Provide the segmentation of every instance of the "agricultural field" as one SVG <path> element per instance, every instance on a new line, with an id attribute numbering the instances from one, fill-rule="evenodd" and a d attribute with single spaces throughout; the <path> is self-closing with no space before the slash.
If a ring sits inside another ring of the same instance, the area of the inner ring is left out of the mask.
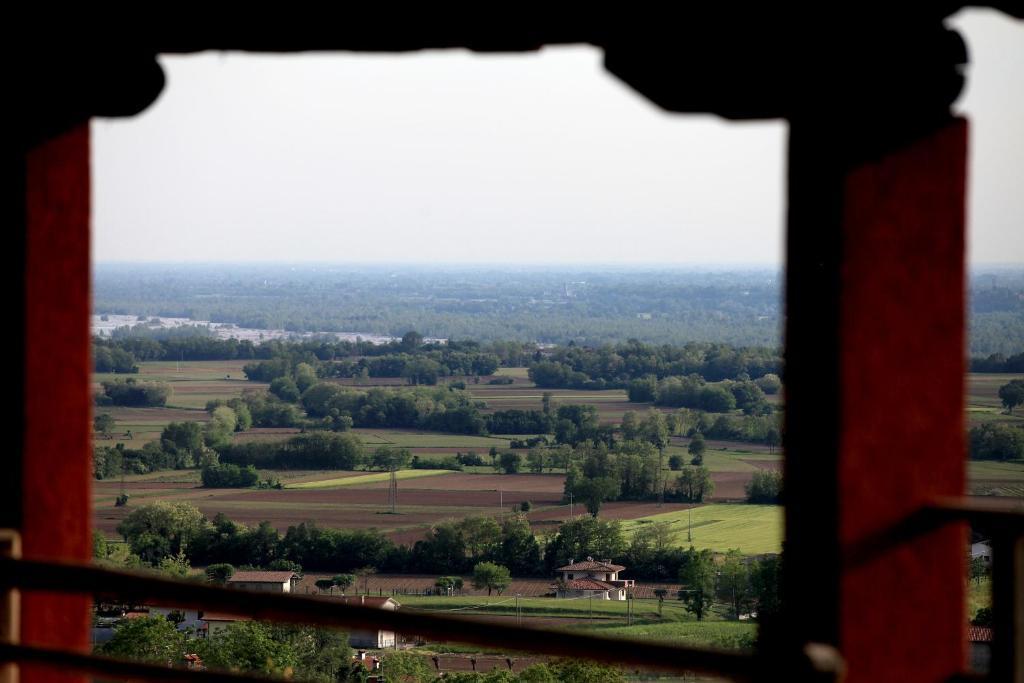
<path id="1" fill-rule="evenodd" d="M 693 507 L 687 510 L 666 512 L 625 521 L 623 525 L 627 533 L 652 523 L 669 523 L 673 544 L 685 547 L 691 545 L 698 549 L 709 549 L 720 551 L 737 548 L 745 555 L 754 555 L 780 552 L 783 533 L 783 510 L 782 506 L 738 504 L 713 504 Z"/>
<path id="2" fill-rule="evenodd" d="M 971 426 L 987 422 L 1003 422 L 1020 424 L 1024 423 L 1024 410 L 1019 409 L 1012 415 L 1006 415 L 998 395 L 999 387 L 1006 384 L 1015 379 L 1024 379 L 1023 375 L 1013 374 L 985 373 L 972 373 L 967 375 L 967 394 L 966 398 L 967 414 Z"/>

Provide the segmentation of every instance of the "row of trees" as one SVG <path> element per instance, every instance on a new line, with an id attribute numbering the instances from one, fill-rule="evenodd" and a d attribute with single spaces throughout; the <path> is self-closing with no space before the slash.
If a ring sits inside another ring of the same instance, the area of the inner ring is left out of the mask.
<path id="1" fill-rule="evenodd" d="M 156 502 L 135 508 L 117 528 L 135 559 L 121 558 L 121 564 L 157 566 L 182 562 L 208 566 L 223 564 L 358 574 L 369 571 L 430 573 L 447 575 L 467 573 L 482 562 L 504 567 L 514 576 L 549 576 L 556 568 L 582 556 L 606 557 L 629 567 L 632 578 L 674 582 L 689 559 L 685 551 L 674 544 L 672 527 L 667 523 L 646 524 L 627 538 L 619 522 L 584 516 L 565 521 L 554 534 L 534 535 L 525 517 L 515 514 L 498 521 L 489 517 L 475 517 L 438 523 L 411 547 L 395 544 L 378 531 L 325 529 L 311 522 L 290 526 L 283 535 L 267 521 L 251 528 L 218 514 L 211 522 L 189 503 Z"/>
<path id="2" fill-rule="evenodd" d="M 970 458 L 977 460 L 997 460 L 1002 461 L 1024 459 L 1024 428 L 1012 425 L 1000 423 L 988 423 L 970 428 L 968 439 Z"/>
<path id="3" fill-rule="evenodd" d="M 969 367 L 971 372 L 980 373 L 1024 373 L 1024 351 L 1007 357 L 999 352 L 985 357 L 971 358 Z"/>
<path id="4" fill-rule="evenodd" d="M 134 407 L 160 407 L 165 405 L 172 393 L 169 383 L 156 381 L 140 381 L 130 378 L 105 381 L 101 382 L 102 392 L 96 396 L 96 404 L 101 405 L 110 405 Z"/>
<path id="5" fill-rule="evenodd" d="M 163 666 L 186 665 L 186 656 L 197 655 L 207 669 L 271 676 L 295 677 L 301 680 L 329 683 L 362 680 L 359 662 L 354 667 L 347 634 L 339 631 L 302 626 L 245 621 L 234 622 L 204 638 L 198 638 L 186 631 L 178 629 L 172 618 L 154 615 L 135 619 L 125 619 L 119 623 L 111 640 L 97 647 L 98 654 L 124 659 L 133 659 Z"/>
<path id="6" fill-rule="evenodd" d="M 779 389 L 778 376 L 767 375 L 756 380 L 728 380 L 710 384 L 698 375 L 675 376 L 657 379 L 652 375 L 631 381 L 626 389 L 631 402 L 647 402 L 662 406 L 693 409 L 716 413 L 726 413 L 738 409 L 749 415 L 770 414 L 773 409 L 766 399 L 766 393 L 776 393 Z"/>
<path id="7" fill-rule="evenodd" d="M 631 380 L 649 376 L 657 378 L 695 374 L 712 381 L 738 378 L 743 375 L 756 378 L 772 373 L 778 373 L 781 363 L 779 350 L 766 348 L 741 348 L 719 343 L 688 343 L 682 346 L 644 344 L 634 339 L 624 344 L 600 346 L 596 348 L 573 345 L 558 347 L 546 353 L 545 360 L 530 366 L 530 377 L 541 387 L 592 388 L 622 388 Z"/>

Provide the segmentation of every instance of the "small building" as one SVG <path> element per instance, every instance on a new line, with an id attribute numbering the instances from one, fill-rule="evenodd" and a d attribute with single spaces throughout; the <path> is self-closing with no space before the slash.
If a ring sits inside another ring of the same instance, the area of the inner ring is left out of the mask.
<path id="1" fill-rule="evenodd" d="M 397 643 L 396 632 L 381 630 L 374 631 L 358 630 L 349 631 L 349 643 L 351 647 L 356 648 L 378 649 L 395 647 Z M 347 605 L 362 606 L 393 611 L 400 609 L 400 604 L 391 597 L 383 597 L 360 595 L 338 596 L 326 598 L 334 601 L 338 601 Z"/>
<path id="2" fill-rule="evenodd" d="M 241 621 L 251 621 L 251 617 L 227 613 L 215 612 L 205 612 L 202 618 L 202 624 L 196 632 L 201 637 L 211 637 L 216 635 L 223 630 L 230 624 Z"/>
<path id="3" fill-rule="evenodd" d="M 971 625 L 968 626 L 969 658 L 970 668 L 973 672 L 982 674 L 989 673 L 991 664 L 992 628 Z"/>
<path id="4" fill-rule="evenodd" d="M 624 566 L 612 564 L 610 560 L 595 561 L 591 556 L 579 563 L 571 560 L 568 565 L 558 568 L 561 576 L 556 586 L 556 598 L 595 598 L 609 600 L 625 600 L 629 589 L 634 587 L 636 581 L 619 579 L 619 573 L 625 570 Z"/>
<path id="5" fill-rule="evenodd" d="M 149 612 L 150 616 L 160 616 L 172 620 L 176 623 L 178 630 L 184 630 L 189 628 L 198 630 L 201 627 L 204 614 L 203 610 L 188 608 L 162 607 L 150 607 Z"/>
<path id="6" fill-rule="evenodd" d="M 972 560 L 980 558 L 981 560 L 986 566 L 991 567 L 992 561 L 992 548 L 991 543 L 987 540 L 979 540 L 971 544 L 971 558 Z"/>
<path id="7" fill-rule="evenodd" d="M 298 576 L 293 571 L 237 571 L 227 580 L 227 585 L 232 588 L 255 591 L 289 593 L 293 590 L 295 584 L 298 580 Z"/>

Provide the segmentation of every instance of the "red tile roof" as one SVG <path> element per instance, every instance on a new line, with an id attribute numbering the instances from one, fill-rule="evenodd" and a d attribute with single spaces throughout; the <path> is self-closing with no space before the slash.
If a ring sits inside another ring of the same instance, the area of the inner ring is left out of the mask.
<path id="1" fill-rule="evenodd" d="M 992 629 L 988 627 L 981 627 L 972 625 L 968 627 L 968 640 L 973 643 L 980 642 L 991 642 L 993 637 Z"/>
<path id="2" fill-rule="evenodd" d="M 257 583 L 284 583 L 289 581 L 295 576 L 294 572 L 288 571 L 236 571 L 227 582 L 232 583 L 236 582 Z"/>
<path id="3" fill-rule="evenodd" d="M 617 587 L 604 582 L 589 578 L 569 580 L 566 584 L 567 588 L 574 590 L 599 590 L 603 591 L 612 590 L 617 590 Z"/>
<path id="4" fill-rule="evenodd" d="M 627 567 L 613 564 L 589 560 L 574 563 L 569 565 L 558 568 L 558 571 L 608 571 L 612 572 L 623 571 Z"/>

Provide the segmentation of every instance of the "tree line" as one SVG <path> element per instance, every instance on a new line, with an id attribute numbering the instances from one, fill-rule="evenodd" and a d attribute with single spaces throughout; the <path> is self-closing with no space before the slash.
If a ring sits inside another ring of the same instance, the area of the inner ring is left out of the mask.
<path id="1" fill-rule="evenodd" d="M 135 566 L 158 566 L 180 556 L 193 564 L 206 566 L 223 563 L 266 568 L 293 568 L 301 571 L 356 572 L 367 567 L 386 573 L 466 574 L 483 561 L 506 567 L 513 576 L 549 576 L 572 559 L 590 556 L 608 558 L 629 568 L 630 577 L 654 581 L 676 581 L 688 560 L 687 551 L 673 544 L 671 526 L 665 522 L 645 525 L 627 538 L 618 520 L 608 521 L 586 516 L 569 519 L 552 535 L 534 535 L 525 516 L 513 513 L 502 518 L 474 517 L 437 523 L 411 546 L 396 544 L 376 529 L 328 529 L 309 521 L 288 527 L 283 535 L 267 521 L 252 527 L 232 521 L 221 513 L 210 521 L 190 503 L 160 501 L 135 508 L 117 528 L 135 558 Z"/>

